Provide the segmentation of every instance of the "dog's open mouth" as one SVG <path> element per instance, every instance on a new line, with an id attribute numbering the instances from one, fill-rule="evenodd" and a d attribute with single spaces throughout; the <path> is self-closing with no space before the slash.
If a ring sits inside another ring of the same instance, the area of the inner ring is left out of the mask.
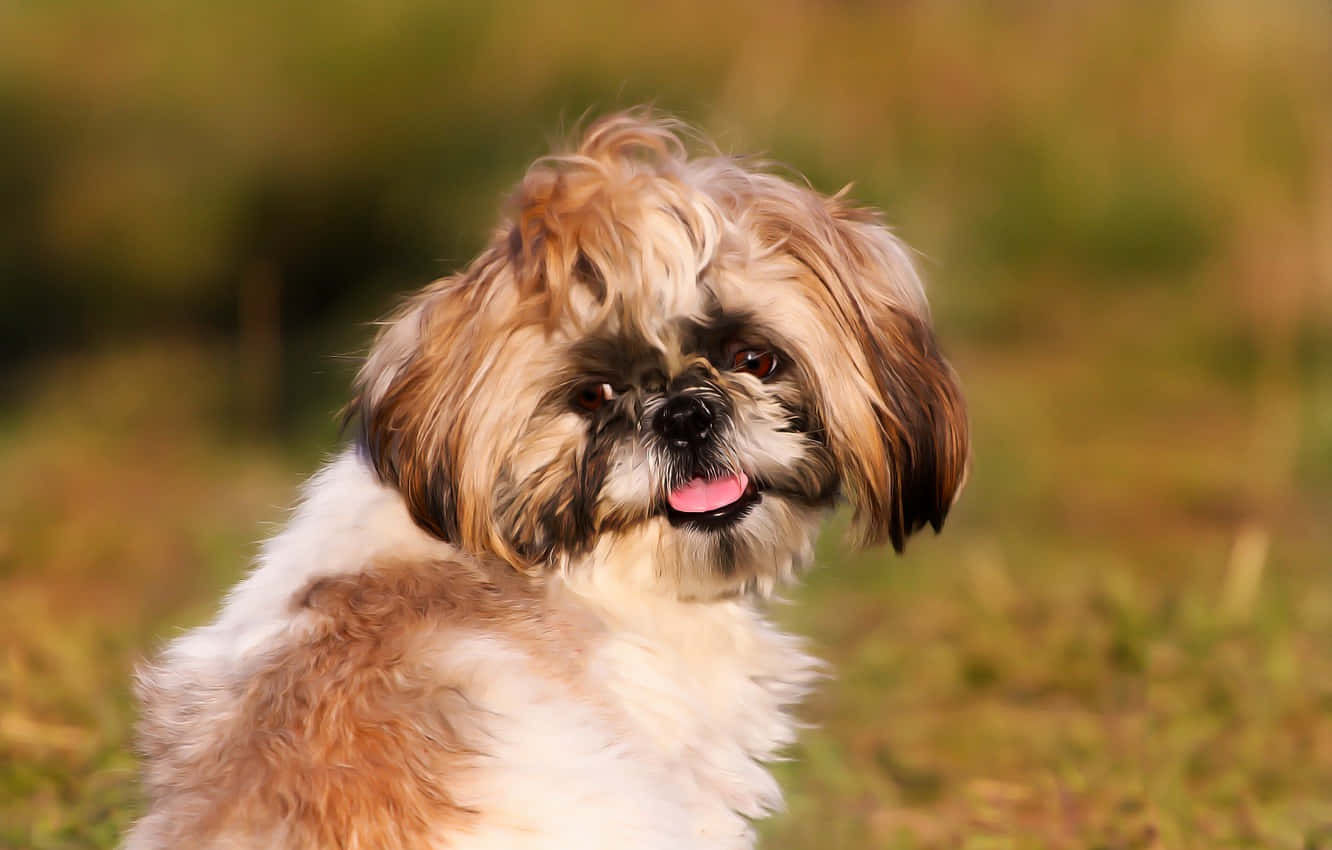
<path id="1" fill-rule="evenodd" d="M 689 525 L 697 528 L 710 529 L 724 528 L 743 518 L 761 499 L 758 489 L 746 474 L 742 472 L 718 478 L 708 479 L 697 477 L 675 489 L 669 494 L 667 516 L 673 525 Z"/>

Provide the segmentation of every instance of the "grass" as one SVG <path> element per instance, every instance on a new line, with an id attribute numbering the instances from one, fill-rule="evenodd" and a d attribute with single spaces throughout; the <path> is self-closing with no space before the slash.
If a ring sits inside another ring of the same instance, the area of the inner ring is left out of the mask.
<path id="1" fill-rule="evenodd" d="M 902 562 L 881 553 L 844 554 L 829 539 L 824 567 L 812 575 L 786 619 L 814 640 L 841 674 L 811 707 L 815 725 L 784 772 L 792 809 L 768 830 L 775 847 L 1106 848 L 1327 847 L 1332 816 L 1332 595 L 1332 531 L 1326 523 L 1326 495 L 1267 516 L 1246 501 L 1243 416 L 1201 385 L 1189 385 L 1180 405 L 1206 416 L 1176 428 L 1169 405 L 1080 387 L 1075 369 L 1051 371 L 1037 363 L 966 363 L 980 441 L 973 483 L 941 539 L 916 542 Z M 1062 413 L 1065 427 L 1050 430 L 1047 405 Z"/>

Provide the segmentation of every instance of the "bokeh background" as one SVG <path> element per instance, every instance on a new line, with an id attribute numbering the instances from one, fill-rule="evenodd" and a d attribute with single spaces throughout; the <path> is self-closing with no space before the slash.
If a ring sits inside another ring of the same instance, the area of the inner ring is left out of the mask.
<path id="1" fill-rule="evenodd" d="M 131 665 L 184 627 L 204 621 L 289 504 L 299 483 L 341 439 L 334 420 L 371 323 L 402 292 L 458 267 L 478 246 L 503 195 L 528 162 L 588 115 L 648 101 L 701 127 L 725 150 L 767 153 L 831 192 L 854 180 L 853 197 L 879 206 L 921 256 L 942 338 L 969 392 L 976 445 L 972 480 L 942 537 L 914 539 L 905 557 L 845 551 L 835 525 L 822 539 L 823 564 L 777 615 L 806 634 L 840 674 L 803 712 L 815 726 L 779 769 L 791 806 L 762 830 L 775 848 L 1332 848 L 1332 8 L 1320 0 L 817 2 L 812 0 L 531 3 L 374 0 L 183 2 L 179 0 L 16 0 L 0 5 L 0 793 L 0 848 L 110 848 L 139 805 L 129 747 Z"/>

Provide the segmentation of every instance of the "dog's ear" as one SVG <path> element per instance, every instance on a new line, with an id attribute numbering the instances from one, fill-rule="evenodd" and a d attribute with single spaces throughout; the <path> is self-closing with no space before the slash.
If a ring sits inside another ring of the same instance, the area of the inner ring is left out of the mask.
<path id="1" fill-rule="evenodd" d="M 856 431 L 845 434 L 845 444 L 833 447 L 843 469 L 852 470 L 849 483 L 863 541 L 870 542 L 889 540 L 900 553 L 908 536 L 928 525 L 938 532 L 964 482 L 969 458 L 969 436 L 964 400 L 953 371 L 940 352 L 918 278 L 904 247 L 871 213 L 846 206 L 837 198 L 829 202 L 839 241 L 838 258 L 849 318 L 856 324 L 863 357 L 853 360 L 874 392 L 869 400 L 876 428 L 860 421 Z"/>
<path id="2" fill-rule="evenodd" d="M 862 543 L 890 542 L 900 553 L 908 536 L 929 524 L 938 532 L 965 479 L 969 450 L 968 427 L 963 398 L 954 373 L 939 351 L 919 279 L 903 246 L 877 218 L 877 214 L 849 206 L 839 197 L 825 199 L 808 192 L 798 201 L 786 198 L 781 245 L 812 272 L 809 295 L 826 326 L 811 376 L 818 384 L 819 424 L 837 461 L 845 493 L 854 507 L 854 527 Z"/>
<path id="3" fill-rule="evenodd" d="M 842 466 L 859 470 L 852 478 L 852 499 L 857 508 L 862 538 L 869 543 L 888 539 L 897 551 L 902 551 L 906 537 L 928 524 L 938 533 L 964 482 L 968 460 L 968 431 L 964 403 L 952 370 L 939 352 L 933 332 L 924 319 L 906 310 L 885 307 L 880 315 L 865 315 L 865 332 L 862 340 L 878 397 L 874 402 L 879 423 L 877 452 L 873 441 L 863 434 L 840 453 Z"/>
<path id="4" fill-rule="evenodd" d="M 446 401 L 437 395 L 451 388 L 433 373 L 425 335 L 439 306 L 429 290 L 407 302 L 384 326 L 357 378 L 356 393 L 344 416 L 355 423 L 358 448 L 380 479 L 400 492 L 414 521 L 432 534 L 448 542 L 461 543 L 456 492 L 454 451 L 450 443 L 449 424 L 438 422 L 436 413 Z"/>
<path id="5" fill-rule="evenodd" d="M 518 445 L 530 411 L 523 406 L 533 396 L 536 377 L 547 348 L 542 327 L 525 316 L 505 247 L 498 239 L 462 273 L 427 286 L 387 319 L 356 379 L 356 394 L 345 415 L 356 422 L 358 449 L 383 482 L 399 491 L 413 520 L 426 531 L 471 553 L 495 555 L 521 570 L 531 567 L 500 524 L 496 489 L 510 460 L 509 449 Z"/>

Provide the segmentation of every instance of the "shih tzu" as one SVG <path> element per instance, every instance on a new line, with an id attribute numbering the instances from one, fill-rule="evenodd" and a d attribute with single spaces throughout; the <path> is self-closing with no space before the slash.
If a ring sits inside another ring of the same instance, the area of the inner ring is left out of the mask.
<path id="1" fill-rule="evenodd" d="M 279 848 L 286 850 L 751 848 L 752 821 L 781 806 L 780 790 L 764 766 L 794 738 L 789 710 L 819 675 L 818 664 L 764 617 L 763 600 L 807 565 L 820 519 L 843 498 L 851 504 L 860 542 L 903 542 L 926 524 L 938 530 L 963 481 L 969 449 L 963 399 L 932 332 L 921 284 L 904 247 L 871 211 L 791 182 L 752 162 L 712 153 L 692 157 L 673 122 L 635 111 L 595 122 L 572 151 L 539 160 L 525 175 L 488 247 L 464 270 L 413 295 L 387 320 L 360 372 L 351 409 L 356 441 L 312 479 L 288 526 L 264 547 L 256 569 L 231 592 L 218 619 L 177 639 L 139 680 L 147 812 L 127 837 L 128 850 Z"/>

